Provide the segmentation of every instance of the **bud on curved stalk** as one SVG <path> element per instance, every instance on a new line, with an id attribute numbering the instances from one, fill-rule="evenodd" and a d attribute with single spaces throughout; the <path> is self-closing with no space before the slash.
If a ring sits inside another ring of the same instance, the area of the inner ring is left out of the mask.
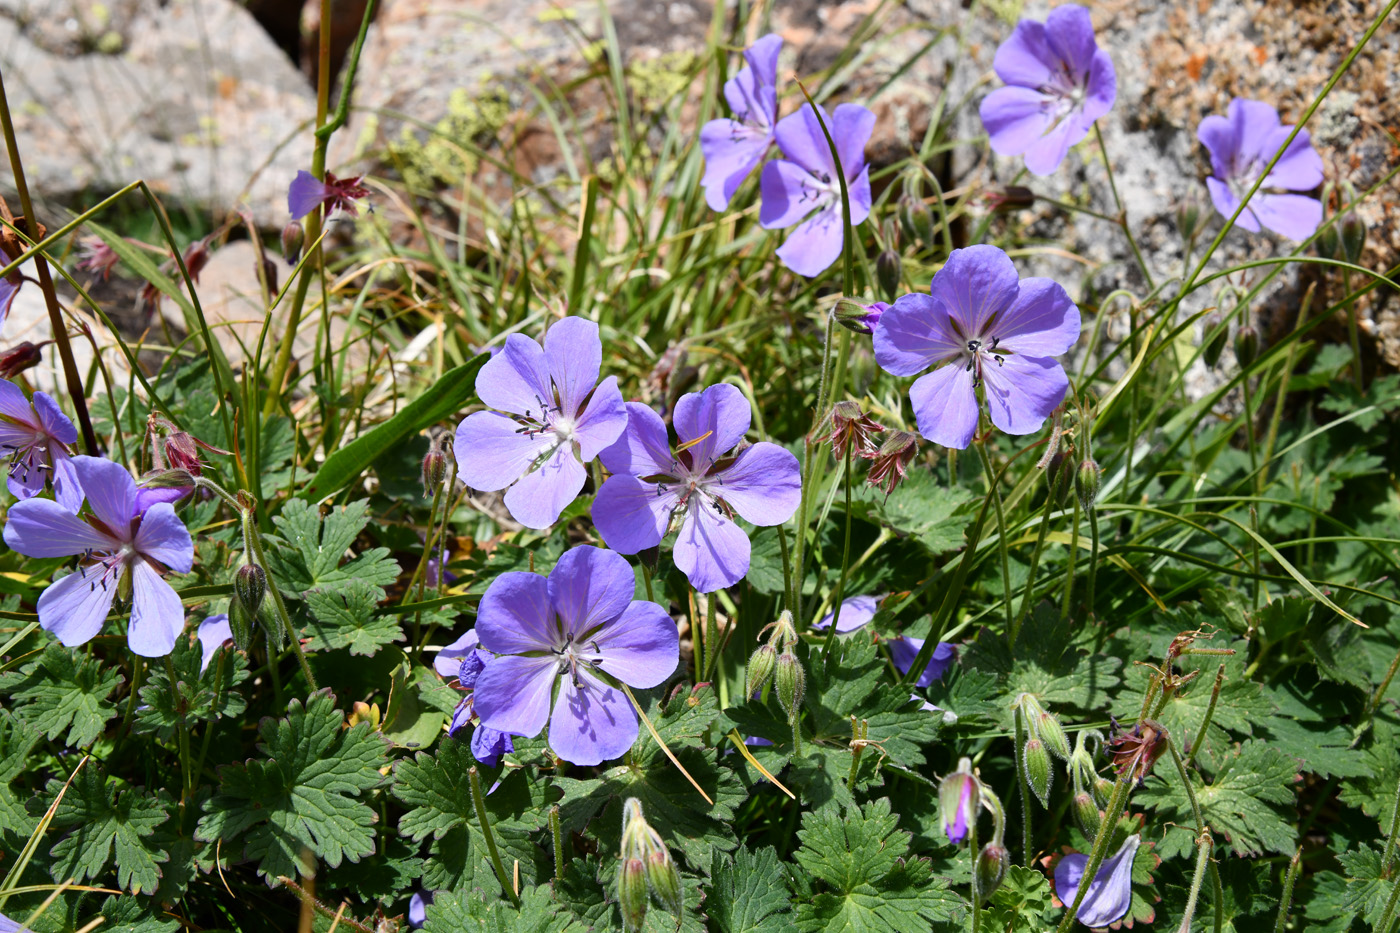
<path id="1" fill-rule="evenodd" d="M 1203 320 L 1203 348 L 1202 359 L 1207 367 L 1214 368 L 1217 364 L 1226 344 L 1228 336 L 1228 327 L 1223 326 L 1223 319 L 1219 313 L 1211 313 Z"/>
<path id="2" fill-rule="evenodd" d="M 305 237 L 305 231 L 300 221 L 293 220 L 284 227 L 281 236 L 281 242 L 284 259 L 289 266 L 294 266 L 299 259 L 304 245 Z"/>
<path id="3" fill-rule="evenodd" d="M 1241 369 L 1246 369 L 1257 359 L 1259 348 L 1259 332 L 1253 325 L 1247 325 L 1238 329 L 1235 340 L 1235 353 Z"/>
<path id="4" fill-rule="evenodd" d="M 1073 797 L 1073 806 L 1076 823 L 1088 839 L 1095 839 L 1102 821 L 1102 813 L 1091 794 L 1085 791 L 1080 791 Z"/>
<path id="5" fill-rule="evenodd" d="M 1093 793 L 1096 801 L 1101 808 L 1106 807 L 1112 795 L 1114 786 L 1114 782 L 1102 777 L 1099 777 L 1094 780 L 1093 787 Z"/>
<path id="6" fill-rule="evenodd" d="M 1057 451 L 1051 458 L 1046 468 L 1047 494 L 1054 503 L 1056 508 L 1062 508 L 1068 503 L 1070 494 L 1075 485 L 1075 464 L 1073 458 L 1073 447 L 1069 449 Z"/>
<path id="7" fill-rule="evenodd" d="M 236 572 L 234 584 L 235 597 L 250 620 L 256 618 L 267 591 L 267 582 L 266 575 L 262 568 L 255 564 L 245 564 Z"/>
<path id="8" fill-rule="evenodd" d="M 975 890 L 980 904 L 990 898 L 1001 885 L 1006 875 L 1009 863 L 1009 855 L 1004 847 L 990 842 L 978 854 L 974 867 L 976 878 Z"/>
<path id="9" fill-rule="evenodd" d="M 1070 760 L 1071 752 L 1066 733 L 1058 718 L 1055 714 L 1042 710 L 1036 719 L 1032 721 L 1031 728 L 1049 750 L 1057 757 L 1066 762 Z"/>
<path id="10" fill-rule="evenodd" d="M 618 899 L 625 929 L 631 933 L 642 929 L 648 906 L 648 893 L 645 867 L 643 861 L 637 858 L 631 858 L 623 861 L 619 868 L 618 879 Z"/>
<path id="11" fill-rule="evenodd" d="M 762 691 L 772 679 L 775 670 L 777 653 L 772 644 L 762 644 L 752 654 L 749 660 L 746 674 L 745 691 L 745 696 L 751 698 Z"/>
<path id="12" fill-rule="evenodd" d="M 898 214 L 902 228 L 907 239 L 918 242 L 927 248 L 933 241 L 934 223 L 932 213 L 922 200 L 909 194 L 901 195 L 898 204 Z"/>
<path id="13" fill-rule="evenodd" d="M 182 256 L 186 270 L 193 281 L 198 284 L 201 272 L 208 263 L 210 256 L 207 239 L 201 239 L 190 244 Z"/>
<path id="14" fill-rule="evenodd" d="M 0 377 L 11 381 L 21 373 L 39 364 L 42 359 L 41 349 L 54 341 L 43 341 L 38 344 L 26 341 L 0 352 Z"/>
<path id="15" fill-rule="evenodd" d="M 1031 738 L 1024 745 L 1025 780 L 1027 785 L 1044 807 L 1048 807 L 1048 800 L 1053 778 L 1053 765 L 1050 755 L 1043 742 L 1036 738 Z"/>
<path id="16" fill-rule="evenodd" d="M 1076 492 L 1081 504 L 1081 508 L 1087 512 L 1092 508 L 1097 498 L 1101 482 L 1101 470 L 1097 463 L 1091 458 L 1085 458 L 1080 464 L 1074 482 Z"/>
<path id="17" fill-rule="evenodd" d="M 1340 258 L 1353 264 L 1358 264 L 1364 249 L 1367 233 L 1366 225 L 1356 213 L 1352 211 L 1343 216 L 1336 226 L 1340 227 L 1339 237 L 1340 245 Z"/>
<path id="18" fill-rule="evenodd" d="M 650 852 L 647 856 L 645 865 L 648 879 L 653 893 L 664 908 L 674 914 L 679 915 L 683 907 L 683 896 L 679 874 L 668 852 L 664 847 Z"/>
<path id="19" fill-rule="evenodd" d="M 976 818 L 979 802 L 980 783 L 971 770 L 971 758 L 960 759 L 958 770 L 942 779 L 939 790 L 940 816 L 943 830 L 949 841 L 955 845 L 960 844 L 966 839 Z"/>
<path id="20" fill-rule="evenodd" d="M 834 313 L 837 323 L 848 330 L 863 335 L 871 335 L 882 314 L 890 308 L 889 304 L 880 301 L 864 304 L 848 298 L 842 298 L 837 303 Z"/>
<path id="21" fill-rule="evenodd" d="M 795 723 L 799 715 L 805 692 L 805 673 L 798 658 L 786 647 L 777 658 L 774 679 L 779 703 L 787 714 L 790 723 Z"/>
<path id="22" fill-rule="evenodd" d="M 901 280 L 902 264 L 899 254 L 890 248 L 886 248 L 877 255 L 876 262 L 877 281 L 886 300 L 893 301 L 897 294 Z"/>

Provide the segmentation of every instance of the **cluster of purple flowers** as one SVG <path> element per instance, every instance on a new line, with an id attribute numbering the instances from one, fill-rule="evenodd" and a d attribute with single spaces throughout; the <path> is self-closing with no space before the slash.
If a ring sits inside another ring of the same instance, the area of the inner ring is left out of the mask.
<path id="1" fill-rule="evenodd" d="M 864 222 L 870 213 L 872 197 L 864 150 L 874 128 L 875 115 L 862 105 L 840 104 L 830 116 L 824 108 L 808 103 L 780 121 L 777 117 L 777 59 L 783 40 L 771 34 L 758 39 L 744 54 L 747 65 L 725 84 L 724 94 L 732 116 L 709 121 L 701 130 L 701 146 L 707 167 L 702 182 L 710 208 L 724 211 L 735 192 L 776 142 L 783 156 L 764 165 L 760 179 L 761 198 L 760 223 L 765 229 L 783 229 L 798 225 L 776 253 L 785 266 L 800 275 L 812 278 L 834 264 L 844 247 L 844 221 L 840 178 L 845 177 L 852 227 Z M 828 133 L 840 160 L 834 159 Z"/>

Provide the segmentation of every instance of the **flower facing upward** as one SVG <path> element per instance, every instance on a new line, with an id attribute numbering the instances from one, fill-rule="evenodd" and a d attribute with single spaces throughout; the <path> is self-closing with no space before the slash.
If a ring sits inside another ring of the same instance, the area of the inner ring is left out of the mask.
<path id="1" fill-rule="evenodd" d="M 1071 3 L 1052 10 L 1044 23 L 1022 19 L 1008 40 L 999 47 L 994 58 L 994 69 L 1007 86 L 994 91 L 983 100 L 979 111 L 993 150 L 1002 156 L 1024 155 L 1026 169 L 1040 177 L 1056 171 L 1070 147 L 1084 138 L 1095 121 L 1110 110 L 1116 98 L 1116 73 L 1108 53 L 1098 48 L 1088 10 Z"/>
<path id="2" fill-rule="evenodd" d="M 604 483 L 595 500 L 592 513 L 596 527 L 608 546 L 626 555 L 659 545 L 679 513 L 680 527 L 673 553 L 674 561 L 698 591 L 710 592 L 735 584 L 748 573 L 751 546 L 746 533 L 734 521 L 735 514 L 761 527 L 783 523 L 795 513 L 800 497 L 800 468 L 794 455 L 776 444 L 761 442 L 731 454 L 750 426 L 750 405 L 741 391 L 732 385 L 720 384 L 683 396 L 676 404 L 672 421 L 680 442 L 672 452 L 664 422 L 655 412 L 643 405 L 628 402 L 628 428 L 617 443 L 603 451 L 601 458 L 613 475 Z"/>
<path id="3" fill-rule="evenodd" d="M 570 316 L 550 326 L 542 346 L 524 335 L 510 334 L 503 349 L 482 366 L 475 384 L 480 401 L 500 412 L 484 411 L 471 414 L 457 428 L 454 447 L 459 479 L 470 487 L 483 490 L 508 489 L 503 500 L 511 515 L 524 526 L 537 529 L 549 527 L 581 490 L 587 477 L 583 465 L 620 437 L 627 425 L 627 411 L 614 376 L 598 382 L 603 350 L 596 323 Z"/>
<path id="4" fill-rule="evenodd" d="M 806 103 L 799 111 L 779 121 L 774 134 L 786 160 L 775 159 L 765 164 L 760 180 L 762 201 L 759 222 L 765 229 L 782 229 L 801 223 L 776 252 L 786 266 L 799 275 L 814 277 L 832 265 L 840 255 L 844 244 L 840 179 L 822 124 L 830 131 L 846 179 L 853 227 L 865 221 L 871 210 L 871 188 L 863 150 L 875 125 L 874 113 L 856 104 L 840 104 L 832 117 Z"/>
<path id="5" fill-rule="evenodd" d="M 4 533 L 5 544 L 22 555 L 39 558 L 81 555 L 85 562 L 73 573 L 53 583 L 41 594 L 37 606 L 40 624 L 69 648 L 87 642 L 99 632 L 116 596 L 131 602 L 128 644 L 136 654 L 152 658 L 169 654 L 184 624 L 184 610 L 180 598 L 161 575 L 165 568 L 186 574 L 192 567 L 194 550 L 190 534 L 169 503 L 154 501 L 145 489 L 140 491 L 124 466 L 102 458 L 79 456 L 71 461 L 87 500 L 87 509 L 80 515 L 52 500 L 33 498 L 11 507 Z"/>
<path id="6" fill-rule="evenodd" d="M 69 512 L 76 512 L 82 504 L 83 493 L 67 447 L 77 441 L 77 430 L 52 398 L 42 391 L 35 391 L 31 402 L 19 387 L 8 381 L 0 381 L 0 452 L 9 459 L 7 486 L 18 499 L 29 499 L 42 492 L 47 481 L 51 481 L 57 502 Z"/>
<path id="7" fill-rule="evenodd" d="M 1072 348 L 1080 333 L 1080 314 L 1062 286 L 1044 277 L 1019 280 L 1014 265 L 1002 250 L 986 244 L 955 250 L 932 280 L 930 295 L 903 295 L 882 317 L 872 340 L 879 366 L 896 376 L 911 376 L 940 363 L 947 364 L 918 379 L 909 390 L 920 433 L 929 440 L 952 448 L 965 449 L 976 433 L 978 420 L 977 388 L 985 385 L 985 398 L 993 424 L 1006 433 L 1020 435 L 1035 432 L 1062 401 L 1069 387 L 1065 371 L 1055 358 Z"/>
<path id="8" fill-rule="evenodd" d="M 1230 102 L 1226 117 L 1212 115 L 1202 119 L 1197 135 L 1210 153 L 1213 175 L 1205 181 L 1214 206 L 1226 219 L 1233 215 L 1262 172 L 1287 139 L 1293 127 L 1281 125 L 1277 110 L 1265 102 L 1236 98 Z M 1307 130 L 1299 132 L 1235 222 L 1250 232 L 1259 232 L 1261 225 L 1293 240 L 1303 240 L 1312 235 L 1322 220 L 1322 202 L 1299 194 L 1269 193 L 1268 188 L 1305 192 L 1323 183 L 1322 157 L 1312 147 Z"/>
<path id="9" fill-rule="evenodd" d="M 370 191 L 361 184 L 363 176 L 346 179 L 340 179 L 326 171 L 324 183 L 318 180 L 308 171 L 301 169 L 288 188 L 288 206 L 293 219 L 299 220 L 312 212 L 319 206 L 324 205 L 327 216 L 338 208 L 355 217 L 358 213 L 355 201 L 368 197 Z"/>
<path id="10" fill-rule="evenodd" d="M 738 187 L 759 163 L 773 142 L 777 111 L 776 77 L 778 55 L 783 41 L 777 35 L 769 34 L 757 40 L 744 54 L 747 65 L 725 83 L 724 94 L 733 116 L 707 122 L 701 131 L 701 147 L 705 162 L 705 173 L 701 181 L 709 206 L 714 210 L 724 210 Z"/>
<path id="11" fill-rule="evenodd" d="M 529 572 L 506 572 L 496 578 L 481 599 L 476 625 L 482 647 L 497 654 L 475 680 L 475 707 L 483 725 L 504 732 L 534 737 L 548 724 L 548 742 L 563 760 L 590 766 L 620 756 L 632 746 L 638 734 L 638 720 L 625 695 L 611 683 L 616 681 L 638 689 L 658 686 L 674 672 L 679 660 L 679 637 L 675 623 L 659 604 L 633 600 L 636 583 L 632 567 L 618 553 L 583 545 L 567 551 L 547 577 Z"/>
<path id="12" fill-rule="evenodd" d="M 1107 927 L 1121 920 L 1128 912 L 1132 899 L 1132 872 L 1134 860 L 1141 841 L 1140 835 L 1129 835 L 1116 854 L 1102 864 L 1089 886 L 1076 916 L 1080 922 L 1091 928 Z M 1073 905 L 1089 859 L 1085 854 L 1071 853 L 1062 857 L 1055 867 L 1055 893 L 1067 908 Z"/>

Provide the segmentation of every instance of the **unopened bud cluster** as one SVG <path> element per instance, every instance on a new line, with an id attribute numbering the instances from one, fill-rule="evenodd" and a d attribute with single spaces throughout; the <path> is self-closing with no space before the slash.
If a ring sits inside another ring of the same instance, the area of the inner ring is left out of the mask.
<path id="1" fill-rule="evenodd" d="M 993 837 L 975 854 L 973 866 L 973 897 L 979 904 L 990 897 L 1004 880 L 1009 863 L 1009 856 L 1004 846 L 1005 815 L 1000 800 L 994 792 L 983 784 L 973 769 L 969 757 L 960 760 L 957 770 L 943 778 L 939 791 L 941 825 L 948 840 L 957 846 L 971 837 L 975 839 L 975 823 L 981 807 L 987 809 L 993 816 Z"/>
<path id="2" fill-rule="evenodd" d="M 797 721 L 805 694 L 805 673 L 800 660 L 793 650 L 798 640 L 791 613 L 784 609 L 778 620 L 763 630 L 769 633 L 767 642 L 759 646 L 751 655 L 747 670 L 745 692 L 750 698 L 766 689 L 771 680 L 775 688 L 779 702 L 787 715 L 790 725 Z"/>
<path id="3" fill-rule="evenodd" d="M 642 929 L 652 896 L 666 910 L 679 917 L 683 904 L 683 895 L 679 873 L 664 841 L 645 819 L 641 802 L 636 798 L 629 798 L 624 805 L 620 862 L 618 871 L 617 892 L 625 929 L 630 932 Z"/>
<path id="4" fill-rule="evenodd" d="M 1096 836 L 1102 820 L 1102 809 L 1107 806 L 1107 795 L 1111 790 L 1111 782 L 1101 781 L 1095 769 L 1093 756 L 1088 746 L 1089 739 L 1096 739 L 1101 749 L 1104 741 L 1102 734 L 1094 730 L 1082 730 L 1077 734 L 1075 748 L 1068 760 L 1067 766 L 1074 792 L 1072 806 L 1076 823 L 1087 837 L 1092 838 Z"/>
<path id="5" fill-rule="evenodd" d="M 1066 733 L 1057 716 L 1046 710 L 1033 694 L 1022 693 L 1012 705 L 1024 724 L 1028 736 L 1023 747 L 1024 781 L 1044 806 L 1048 806 L 1049 793 L 1053 783 L 1053 756 L 1068 762 L 1072 756 Z"/>

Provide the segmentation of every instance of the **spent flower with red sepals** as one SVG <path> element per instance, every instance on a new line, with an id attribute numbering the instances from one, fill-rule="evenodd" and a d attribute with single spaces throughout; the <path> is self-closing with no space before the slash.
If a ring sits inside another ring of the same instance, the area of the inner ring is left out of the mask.
<path id="1" fill-rule="evenodd" d="M 909 432 L 899 431 L 891 431 L 872 457 L 867 476 L 868 485 L 883 489 L 887 498 L 906 476 L 908 465 L 918 453 L 918 438 Z"/>
<path id="2" fill-rule="evenodd" d="M 327 217 L 339 209 L 353 217 L 358 215 L 356 202 L 369 196 L 369 189 L 361 184 L 364 176 L 342 179 L 327 171 L 323 182 L 307 171 L 302 169 L 290 184 L 288 192 L 288 207 L 293 219 L 298 221 L 323 205 Z"/>
<path id="3" fill-rule="evenodd" d="M 27 340 L 0 353 L 0 378 L 7 379 L 13 379 L 20 374 L 38 365 L 42 360 L 41 349 L 55 341 L 47 340 L 36 344 Z"/>
<path id="4" fill-rule="evenodd" d="M 858 403 L 850 400 L 841 400 L 834 405 L 829 421 L 830 429 L 826 439 L 832 446 L 834 454 L 838 460 L 844 459 L 849 455 L 873 460 L 878 451 L 876 436 L 887 429 L 866 415 Z"/>

